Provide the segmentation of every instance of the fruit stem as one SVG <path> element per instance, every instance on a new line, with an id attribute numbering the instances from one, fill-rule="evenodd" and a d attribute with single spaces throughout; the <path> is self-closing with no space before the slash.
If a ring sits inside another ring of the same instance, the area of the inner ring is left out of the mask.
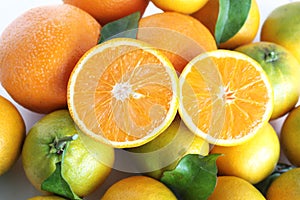
<path id="1" fill-rule="evenodd" d="M 59 138 L 55 137 L 53 143 L 49 144 L 50 148 L 50 153 L 54 153 L 60 155 L 62 154 L 64 150 L 67 143 L 71 141 L 76 140 L 78 138 L 78 134 L 73 134 L 75 135 L 65 137 L 58 139 Z"/>
<path id="2" fill-rule="evenodd" d="M 278 163 L 276 166 L 276 168 L 274 170 L 275 173 L 279 173 L 281 174 L 288 171 L 293 168 L 295 167 L 293 166 L 288 164 L 282 163 Z"/>
<path id="3" fill-rule="evenodd" d="M 265 53 L 265 60 L 267 63 L 271 62 L 275 62 L 278 58 L 278 55 L 273 51 L 269 51 L 271 52 Z"/>

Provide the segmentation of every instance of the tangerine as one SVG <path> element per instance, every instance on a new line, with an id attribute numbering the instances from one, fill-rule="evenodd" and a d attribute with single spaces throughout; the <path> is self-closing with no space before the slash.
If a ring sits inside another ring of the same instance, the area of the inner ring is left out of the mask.
<path id="1" fill-rule="evenodd" d="M 147 42 L 152 45 L 161 50 L 168 58 L 172 63 L 177 72 L 181 73 L 183 69 L 190 60 L 196 56 L 204 52 L 209 51 L 216 50 L 217 48 L 215 40 L 213 36 L 205 26 L 200 22 L 192 17 L 191 16 L 175 12 L 164 12 L 162 13 L 158 13 L 144 17 L 140 20 L 139 24 L 138 39 Z"/>
<path id="2" fill-rule="evenodd" d="M 135 12 L 140 12 L 140 16 L 142 16 L 146 9 L 149 3 L 149 0 L 100 0 L 102 1 L 96 0 L 84 0 L 86 1 L 78 0 L 63 0 L 65 4 L 70 4 L 78 7 L 84 10 L 90 14 L 102 25 L 104 25 L 112 21 L 119 19 Z"/>

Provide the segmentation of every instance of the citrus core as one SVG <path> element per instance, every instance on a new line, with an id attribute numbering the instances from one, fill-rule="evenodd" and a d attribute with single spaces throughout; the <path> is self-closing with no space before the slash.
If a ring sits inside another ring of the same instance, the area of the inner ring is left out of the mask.
<path id="1" fill-rule="evenodd" d="M 139 40 L 126 38 L 117 38 L 106 41 L 89 50 L 80 60 L 73 71 L 70 77 L 68 87 L 68 102 L 70 113 L 75 122 L 85 134 L 92 137 L 98 141 L 103 142 L 117 148 L 127 148 L 140 146 L 148 142 L 156 137 L 169 126 L 177 113 L 178 101 L 178 78 L 176 72 L 168 59 L 157 50 L 150 45 Z"/>

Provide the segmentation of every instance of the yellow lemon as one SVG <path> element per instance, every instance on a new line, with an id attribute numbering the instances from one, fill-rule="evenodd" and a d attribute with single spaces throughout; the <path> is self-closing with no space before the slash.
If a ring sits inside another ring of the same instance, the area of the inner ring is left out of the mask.
<path id="1" fill-rule="evenodd" d="M 26 134 L 26 130 L 24 121 L 21 115 L 15 106 L 8 100 L 0 95 L 0 156 L 1 160 L 0 165 L 0 175 L 8 171 L 14 164 L 20 156 L 23 143 Z"/>
<path id="2" fill-rule="evenodd" d="M 217 182 L 216 187 L 214 191 L 210 197 L 209 196 L 208 200 L 261 200 L 265 200 L 264 196 L 251 184 L 245 180 L 244 179 L 233 176 L 220 176 L 217 178 Z"/>
<path id="3" fill-rule="evenodd" d="M 151 0 L 157 7 L 165 11 L 173 11 L 182 13 L 186 14 L 190 14 L 195 12 L 205 5 L 208 1 L 209 0 Z"/>
<path id="4" fill-rule="evenodd" d="M 294 165 L 300 167 L 300 138 L 300 128 L 299 130 L 300 124 L 300 106 L 299 106 L 295 108 L 288 114 L 288 115 L 283 124 L 281 131 L 280 138 L 282 149 L 288 160 Z"/>
<path id="5" fill-rule="evenodd" d="M 162 183 L 155 179 L 145 176 L 130 176 L 132 177 L 125 178 L 113 184 L 105 193 L 101 200 L 177 200 L 176 196 L 172 192 L 169 188 Z"/>

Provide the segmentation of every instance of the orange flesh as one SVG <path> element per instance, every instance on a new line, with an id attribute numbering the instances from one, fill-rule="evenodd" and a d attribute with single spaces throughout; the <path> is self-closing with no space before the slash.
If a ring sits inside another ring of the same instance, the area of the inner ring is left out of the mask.
<path id="1" fill-rule="evenodd" d="M 170 103 L 174 95 L 172 89 L 172 83 L 170 78 L 166 71 L 165 67 L 162 67 L 162 63 L 157 57 L 150 53 L 140 49 L 133 49 L 124 54 L 121 53 L 119 57 L 108 64 L 100 62 L 104 59 L 103 52 L 99 56 L 95 55 L 88 60 L 85 64 L 87 71 L 92 68 L 100 65 L 106 67 L 98 72 L 99 78 L 94 79 L 98 81 L 94 91 L 89 91 L 78 89 L 75 98 L 78 105 L 80 104 L 80 101 L 86 101 L 84 95 L 91 95 L 90 99 L 92 104 L 89 111 L 87 107 L 77 107 L 82 110 L 77 112 L 82 114 L 81 118 L 84 120 L 88 128 L 96 134 L 102 135 L 109 140 L 120 142 L 137 140 L 146 136 L 151 133 L 154 129 L 161 124 L 167 114 L 170 107 Z M 108 50 L 104 55 L 114 55 L 113 50 Z M 97 121 L 96 125 L 90 123 L 94 123 Z M 94 72 L 96 70 L 89 70 Z"/>
<path id="2" fill-rule="evenodd" d="M 226 140 L 231 139 L 237 139 L 249 134 L 250 131 L 260 123 L 266 109 L 266 102 L 269 101 L 268 92 L 264 82 L 259 73 L 251 64 L 246 61 L 228 57 L 223 58 L 210 57 L 200 61 L 202 66 L 211 62 L 216 66 L 219 71 L 222 78 L 222 82 L 223 86 L 219 86 L 219 91 L 213 91 L 209 90 L 209 86 L 204 78 L 202 73 L 198 72 L 196 67 L 192 68 L 192 72 L 187 75 L 183 90 L 184 102 L 183 102 L 186 110 L 192 118 L 197 127 L 205 133 L 209 132 L 213 122 L 212 117 L 213 109 L 220 113 L 222 111 L 217 103 L 220 103 L 220 98 L 223 98 L 225 105 L 225 118 L 222 131 L 216 132 L 212 134 L 212 137 Z M 190 107 L 197 104 L 197 108 Z M 191 103 L 191 101 L 195 101 L 195 103 Z"/>

